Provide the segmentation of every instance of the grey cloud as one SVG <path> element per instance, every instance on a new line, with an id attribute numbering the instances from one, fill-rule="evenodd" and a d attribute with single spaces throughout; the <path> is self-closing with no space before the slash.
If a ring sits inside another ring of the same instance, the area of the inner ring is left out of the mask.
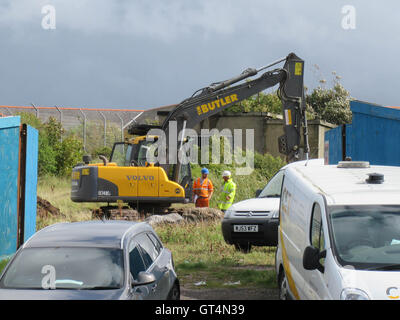
<path id="1" fill-rule="evenodd" d="M 342 82 L 356 98 L 384 104 L 400 104 L 397 94 L 399 68 L 396 61 L 399 51 L 398 37 L 400 20 L 396 19 L 400 4 L 396 1 L 320 1 L 210 0 L 196 1 L 174 0 L 143 0 L 121 1 L 91 0 L 6 0 L 0 4 L 0 34 L 3 49 L 0 53 L 0 104 L 27 104 L 76 106 L 121 107 L 153 107 L 179 102 L 204 85 L 236 75 L 246 68 L 262 66 L 293 51 L 306 60 L 306 85 L 311 88 L 316 86 L 320 76 L 331 80 L 331 73 L 334 69 L 342 78 Z M 357 30 L 346 31 L 341 28 L 341 7 L 350 2 L 357 8 Z M 48 31 L 41 29 L 41 5 L 54 4 L 57 14 L 57 30 Z M 312 64 L 319 64 L 321 75 L 313 73 Z"/>

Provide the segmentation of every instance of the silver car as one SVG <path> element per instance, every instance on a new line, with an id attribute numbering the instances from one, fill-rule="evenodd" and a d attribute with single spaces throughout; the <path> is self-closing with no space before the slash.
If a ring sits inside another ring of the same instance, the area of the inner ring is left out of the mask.
<path id="1" fill-rule="evenodd" d="M 179 280 L 175 271 L 171 252 L 164 247 L 152 227 L 146 223 L 140 222 L 114 221 L 99 221 L 80 222 L 56 224 L 42 229 L 29 239 L 16 253 L 4 269 L 0 277 L 0 299 L 106 299 L 154 299 L 161 300 L 165 299 L 178 300 L 180 296 Z"/>

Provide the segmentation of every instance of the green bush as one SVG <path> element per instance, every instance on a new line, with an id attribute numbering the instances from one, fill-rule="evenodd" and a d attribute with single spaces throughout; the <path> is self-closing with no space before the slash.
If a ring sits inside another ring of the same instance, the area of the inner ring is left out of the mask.
<path id="1" fill-rule="evenodd" d="M 269 154 L 263 155 L 255 152 L 254 157 L 254 167 L 260 175 L 264 177 L 268 180 L 271 179 L 274 174 L 282 167 L 286 164 L 280 157 L 273 157 L 273 156 Z"/>
<path id="2" fill-rule="evenodd" d="M 73 166 L 81 160 L 82 156 L 82 142 L 72 134 L 65 136 L 65 132 L 60 122 L 51 116 L 47 122 L 43 123 L 35 115 L 28 113 L 17 113 L 21 118 L 21 122 L 29 125 L 35 128 L 39 131 L 39 140 L 38 145 L 39 149 L 38 154 L 38 172 L 39 176 L 50 175 L 65 176 L 70 174 Z"/>
<path id="3" fill-rule="evenodd" d="M 70 135 L 57 145 L 56 151 L 57 169 L 57 175 L 62 176 L 70 175 L 72 171 L 74 165 L 81 161 L 83 154 L 83 146 L 81 141 L 77 139 L 72 135 Z"/>
<path id="4" fill-rule="evenodd" d="M 276 114 L 282 114 L 282 103 L 276 92 L 267 94 L 260 91 L 260 93 L 242 101 L 241 103 L 233 105 L 226 110 L 229 112 L 234 112 L 238 113 L 245 112 L 263 112 L 267 113 L 268 112 Z"/>
<path id="5" fill-rule="evenodd" d="M 113 149 L 107 146 L 105 147 L 100 147 L 96 149 L 93 150 L 91 154 L 93 158 L 97 158 L 100 155 L 102 155 L 109 159 L 111 155 L 112 150 Z"/>
<path id="6" fill-rule="evenodd" d="M 339 125 L 349 123 L 351 123 L 352 117 L 352 113 L 350 109 L 350 102 L 351 98 L 349 92 L 337 81 L 335 81 L 333 88 L 327 89 L 323 88 L 320 86 L 314 89 L 310 95 L 307 95 L 306 99 L 308 112 L 315 118 L 321 119 L 331 123 Z"/>

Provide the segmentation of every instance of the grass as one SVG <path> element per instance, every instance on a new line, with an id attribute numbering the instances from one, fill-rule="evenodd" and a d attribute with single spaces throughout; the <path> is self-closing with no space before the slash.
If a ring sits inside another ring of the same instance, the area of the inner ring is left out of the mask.
<path id="1" fill-rule="evenodd" d="M 0 274 L 4 268 L 7 264 L 9 260 L 10 259 L 3 259 L 5 260 L 1 260 L 0 263 Z"/>
<path id="2" fill-rule="evenodd" d="M 37 230 L 39 230 L 46 226 L 60 222 L 71 222 L 87 220 L 91 220 L 91 210 L 105 204 L 101 203 L 79 203 L 73 202 L 70 198 L 70 178 L 62 178 L 51 176 L 40 177 L 38 181 L 38 196 L 46 200 L 51 202 L 52 205 L 60 209 L 62 215 L 56 216 L 38 217 L 37 222 Z"/>
<path id="3" fill-rule="evenodd" d="M 196 288 L 195 283 L 205 281 L 205 288 L 220 288 L 228 286 L 226 285 L 237 287 L 254 287 L 275 288 L 276 284 L 274 267 L 275 252 L 274 248 L 264 247 L 254 247 L 250 253 L 246 254 L 235 250 L 234 246 L 226 244 L 222 235 L 220 222 L 213 223 L 205 223 L 194 225 L 186 224 L 178 227 L 169 225 L 160 226 L 155 228 L 157 233 L 160 237 L 166 247 L 172 251 L 177 272 L 183 284 L 188 287 Z M 240 281 L 240 284 L 233 285 L 231 284 Z"/>
<path id="4" fill-rule="evenodd" d="M 276 284 L 274 266 L 275 248 L 261 247 L 254 247 L 250 253 L 246 254 L 235 250 L 234 246 L 226 244 L 222 235 L 220 222 L 211 223 L 168 225 L 159 226 L 155 228 L 157 233 L 163 241 L 164 245 L 172 251 L 177 272 L 182 284 L 189 288 L 225 288 L 230 287 L 253 288 L 275 288 Z M 37 231 L 49 225 L 59 222 L 71 222 L 91 219 L 91 210 L 106 204 L 100 203 L 75 203 L 70 200 L 70 178 L 48 177 L 41 177 L 38 182 L 38 195 L 48 201 L 54 206 L 60 209 L 62 215 L 58 216 L 37 217 Z M 268 180 L 281 166 L 281 160 L 267 160 L 270 166 L 263 166 L 264 170 L 254 170 L 252 174 L 247 176 L 236 176 L 234 168 L 223 166 L 210 165 L 210 178 L 214 185 L 215 192 L 210 206 L 216 208 L 222 182 L 221 172 L 228 168 L 233 174 L 233 179 L 237 185 L 235 202 L 254 197 L 255 191 L 264 187 Z M 193 178 L 200 176 L 201 166 L 193 166 Z M 195 283 L 205 281 L 205 286 L 195 286 Z M 0 267 L 4 267 L 0 262 Z"/>

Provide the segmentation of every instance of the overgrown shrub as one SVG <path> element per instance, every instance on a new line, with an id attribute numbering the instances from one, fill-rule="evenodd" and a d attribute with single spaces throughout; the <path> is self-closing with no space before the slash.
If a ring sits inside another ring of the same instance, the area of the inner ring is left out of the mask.
<path id="1" fill-rule="evenodd" d="M 244 112 L 268 112 L 276 114 L 282 114 L 282 103 L 276 92 L 272 93 L 266 93 L 260 92 L 260 93 L 249 98 L 239 103 L 232 106 L 227 109 L 228 112 L 239 112 L 237 113 Z"/>
<path id="2" fill-rule="evenodd" d="M 93 158 L 95 158 L 99 156 L 99 155 L 103 155 L 107 158 L 109 159 L 111 155 L 112 150 L 113 149 L 107 146 L 105 147 L 100 147 L 94 150 L 93 150 L 91 154 Z"/>
<path id="3" fill-rule="evenodd" d="M 83 147 L 81 141 L 72 134 L 65 135 L 65 132 L 60 122 L 51 116 L 46 123 L 41 122 L 35 115 L 28 113 L 17 113 L 21 118 L 21 122 L 29 125 L 35 128 L 39 131 L 39 140 L 38 145 L 39 149 L 38 154 L 38 172 L 39 176 L 50 175 L 64 176 L 70 174 L 73 166 L 81 160 Z"/>

